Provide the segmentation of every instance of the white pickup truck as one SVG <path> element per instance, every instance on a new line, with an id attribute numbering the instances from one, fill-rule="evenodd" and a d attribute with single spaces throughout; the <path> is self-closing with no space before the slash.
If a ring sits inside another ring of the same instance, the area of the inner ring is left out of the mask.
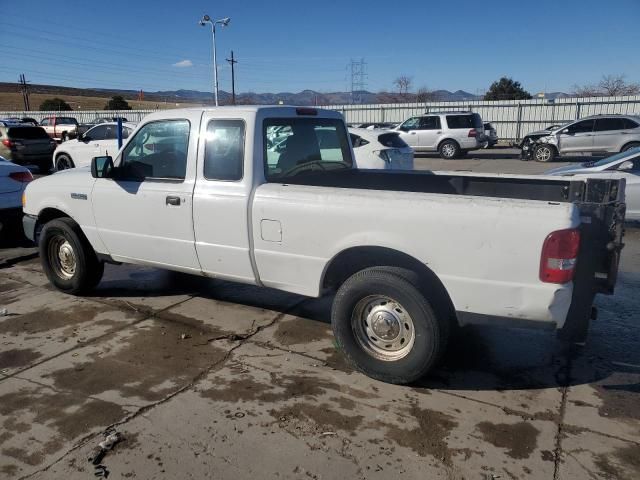
<path id="1" fill-rule="evenodd" d="M 28 237 L 38 242 L 43 268 L 54 287 L 78 295 L 99 284 L 105 262 L 139 264 L 279 289 L 315 298 L 335 291 L 331 319 L 338 345 L 355 366 L 372 377 L 394 383 L 408 383 L 426 374 L 444 351 L 452 328 L 470 323 L 503 322 L 507 325 L 551 325 L 572 338 L 584 338 L 592 312 L 594 294 L 614 292 L 624 217 L 624 180 L 575 180 L 559 177 L 505 177 L 357 170 L 346 127 L 339 112 L 290 107 L 223 107 L 164 111 L 146 116 L 115 157 L 95 157 L 90 168 L 63 171 L 30 183 L 24 196 L 24 229 Z"/>

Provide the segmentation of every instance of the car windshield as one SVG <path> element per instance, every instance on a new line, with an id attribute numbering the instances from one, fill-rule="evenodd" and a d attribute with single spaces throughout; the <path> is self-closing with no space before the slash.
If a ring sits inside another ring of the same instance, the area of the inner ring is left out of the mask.
<path id="1" fill-rule="evenodd" d="M 341 120 L 325 118 L 273 118 L 265 120 L 263 128 L 265 151 L 265 173 L 268 181 L 273 181 L 306 173 L 339 169 L 351 169 L 353 164 L 349 142 L 344 124 Z"/>
<path id="2" fill-rule="evenodd" d="M 629 159 L 636 156 L 640 153 L 640 147 L 636 147 L 631 149 L 624 152 L 619 153 L 615 155 L 607 157 L 595 162 L 585 162 L 580 166 L 587 168 L 597 167 L 601 167 L 609 165 L 623 159 Z"/>

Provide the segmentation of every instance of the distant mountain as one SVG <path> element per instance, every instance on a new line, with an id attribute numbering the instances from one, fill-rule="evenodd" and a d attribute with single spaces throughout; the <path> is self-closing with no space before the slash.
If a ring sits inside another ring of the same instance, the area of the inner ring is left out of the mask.
<path id="1" fill-rule="evenodd" d="M 320 92 L 312 90 L 304 90 L 296 93 L 290 92 L 268 93 L 245 92 L 237 95 L 237 103 L 244 104 L 263 104 L 316 105 L 349 104 L 353 101 L 364 104 L 379 103 L 412 102 L 418 101 L 416 93 L 401 95 L 395 92 L 385 92 L 375 93 L 367 91 L 354 92 L 354 100 L 350 92 Z M 30 85 L 31 92 L 62 96 L 67 95 L 101 97 L 110 97 L 114 95 L 121 95 L 128 99 L 137 99 L 139 91 L 129 90 L 94 88 L 79 88 L 45 85 Z M 195 90 L 179 89 L 153 92 L 144 91 L 144 99 L 148 101 L 205 104 L 209 105 L 213 103 L 213 96 L 211 92 L 204 92 Z M 462 90 L 453 92 L 446 90 L 429 91 L 429 101 L 469 101 L 482 99 L 482 97 Z M 0 83 L 0 92 L 18 92 L 16 83 Z M 231 100 L 231 94 L 226 91 L 219 91 L 219 99 L 221 103 L 228 104 Z M 560 92 L 545 93 L 545 98 L 552 99 L 569 97 L 567 93 Z"/>

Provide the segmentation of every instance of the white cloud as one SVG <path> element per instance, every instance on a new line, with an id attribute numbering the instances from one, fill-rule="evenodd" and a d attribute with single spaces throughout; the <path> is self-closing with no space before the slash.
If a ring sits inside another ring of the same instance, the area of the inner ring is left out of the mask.
<path id="1" fill-rule="evenodd" d="M 191 67 L 193 66 L 193 62 L 191 60 L 187 59 L 186 59 L 173 64 L 172 65 L 173 67 L 182 68 L 186 68 Z"/>

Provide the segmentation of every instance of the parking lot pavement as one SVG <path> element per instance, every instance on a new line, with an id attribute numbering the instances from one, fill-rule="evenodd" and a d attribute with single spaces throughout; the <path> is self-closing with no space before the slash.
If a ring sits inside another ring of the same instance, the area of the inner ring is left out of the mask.
<path id="1" fill-rule="evenodd" d="M 95 473 L 88 460 L 106 428 L 113 425 L 125 438 L 101 462 L 113 478 L 488 478 L 639 478 L 640 456 L 640 332 L 636 324 L 640 307 L 640 230 L 628 230 L 617 295 L 598 298 L 599 318 L 593 325 L 590 341 L 582 351 L 565 351 L 550 331 L 482 328 L 468 329 L 455 339 L 441 366 L 429 377 L 409 388 L 382 384 L 351 370 L 335 347 L 328 322 L 331 299 L 308 299 L 290 294 L 130 266 L 108 266 L 104 281 L 91 297 L 69 297 L 49 288 L 32 248 L 5 249 L 0 274 L 0 305 L 8 310 L 0 319 L 0 471 L 3 478 L 85 478 Z"/>
<path id="2" fill-rule="evenodd" d="M 453 341 L 440 367 L 431 375 L 410 388 L 379 383 L 353 371 L 336 349 L 328 322 L 332 298 L 310 299 L 285 293 L 133 266 L 107 266 L 104 279 L 93 295 L 77 299 L 52 290 L 42 272 L 35 250 L 25 245 L 0 250 L 0 309 L 0 373 L 0 478 L 88 478 L 97 471 L 88 459 L 111 425 L 125 437 L 101 462 L 111 478 L 370 478 L 527 479 L 640 478 L 640 297 L 640 229 L 628 229 L 616 295 L 598 298 L 599 318 L 593 323 L 589 343 L 581 350 L 568 350 L 557 342 L 553 332 L 497 328 L 465 328 Z M 515 161 L 519 166 L 532 163 L 498 158 L 492 162 Z"/>

